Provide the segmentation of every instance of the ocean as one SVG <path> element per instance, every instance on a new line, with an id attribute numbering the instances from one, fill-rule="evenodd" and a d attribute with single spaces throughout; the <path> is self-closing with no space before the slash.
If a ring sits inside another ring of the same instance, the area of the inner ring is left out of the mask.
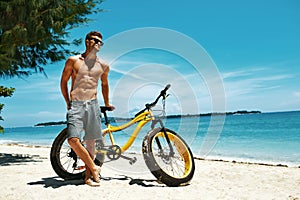
<path id="1" fill-rule="evenodd" d="M 225 118 L 221 116 L 205 116 L 197 117 L 169 118 L 164 120 L 166 127 L 173 130 L 183 137 L 190 146 L 194 156 L 202 158 L 241 162 L 245 162 L 294 166 L 300 166 L 300 111 L 295 111 L 291 112 L 279 112 L 255 114 L 231 115 L 227 115 Z M 0 144 L 11 143 L 15 143 L 27 145 L 51 146 L 52 142 L 65 125 L 57 126 L 6 128 L 4 134 L 0 134 Z M 150 130 L 150 125 L 146 125 L 136 139 L 132 147 L 129 151 L 141 153 L 142 141 L 147 132 Z M 134 127 L 131 127 L 127 130 L 121 131 L 114 134 L 116 143 L 124 144 Z M 125 123 L 123 122 L 114 122 L 113 125 Z"/>

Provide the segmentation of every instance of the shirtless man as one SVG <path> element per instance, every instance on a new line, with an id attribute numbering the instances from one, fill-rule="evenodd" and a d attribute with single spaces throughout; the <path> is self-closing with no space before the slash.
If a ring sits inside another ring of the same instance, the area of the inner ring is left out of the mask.
<path id="1" fill-rule="evenodd" d="M 85 183 L 91 186 L 100 186 L 100 180 L 99 175 L 100 171 L 100 167 L 94 164 L 94 151 L 95 139 L 103 139 L 101 133 L 101 129 L 100 110 L 97 99 L 97 88 L 99 80 L 101 80 L 102 94 L 105 106 L 114 108 L 109 102 L 109 89 L 108 80 L 109 66 L 106 64 L 100 61 L 96 54 L 101 49 L 99 48 L 103 45 L 101 33 L 94 31 L 87 34 L 85 41 L 86 49 L 84 53 L 80 55 L 72 56 L 67 60 L 61 78 L 61 91 L 67 105 L 68 112 L 67 116 L 68 132 L 68 143 L 85 164 L 86 166 Z M 85 131 L 84 139 L 86 142 L 87 149 L 82 146 L 80 141 L 82 129 Z M 68 88 L 68 80 L 72 79 L 70 94 Z"/>

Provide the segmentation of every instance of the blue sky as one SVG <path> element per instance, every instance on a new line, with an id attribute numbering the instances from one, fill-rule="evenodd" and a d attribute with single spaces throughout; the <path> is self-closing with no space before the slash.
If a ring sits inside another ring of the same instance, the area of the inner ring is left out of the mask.
<path id="1" fill-rule="evenodd" d="M 152 101 L 157 92 L 167 83 L 173 84 L 170 90 L 171 95 L 167 101 L 167 110 L 169 114 L 205 113 L 213 111 L 258 110 L 265 112 L 300 110 L 300 14 L 299 10 L 300 4 L 298 0 L 267 0 L 263 1 L 253 0 L 210 0 L 196 0 L 184 1 L 170 0 L 158 1 L 131 0 L 125 1 L 107 0 L 99 6 L 107 11 L 91 16 L 94 21 L 85 26 L 72 30 L 70 39 L 83 37 L 91 30 L 100 30 L 103 34 L 105 44 L 98 55 L 110 64 L 111 70 L 109 78 L 111 87 L 111 101 L 117 108 L 113 115 L 130 116 L 134 111 L 141 109 L 146 102 Z M 3 127 L 29 126 L 41 122 L 65 120 L 66 107 L 59 88 L 60 76 L 65 62 L 59 62 L 45 67 L 48 77 L 38 74 L 25 79 L 1 79 L 1 85 L 17 88 L 12 98 L 0 98 L 5 105 L 2 115 L 6 120 L 0 123 Z M 222 92 L 215 89 L 214 80 L 217 76 L 223 82 L 215 88 L 224 89 L 224 99 L 222 99 Z M 83 52 L 83 44 L 75 49 Z M 200 64 L 195 66 L 191 60 L 195 60 Z M 152 30 L 161 34 L 152 34 Z M 209 72 L 212 68 L 217 70 Z M 125 49 L 123 53 L 120 49 Z"/>

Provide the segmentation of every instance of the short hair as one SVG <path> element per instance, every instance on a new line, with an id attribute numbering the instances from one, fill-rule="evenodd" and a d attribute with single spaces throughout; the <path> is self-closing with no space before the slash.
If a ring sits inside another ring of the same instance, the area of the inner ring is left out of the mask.
<path id="1" fill-rule="evenodd" d="M 96 31 L 93 31 L 89 32 L 86 36 L 85 40 L 93 39 L 92 38 L 92 36 L 97 36 L 101 38 L 102 40 L 102 34 L 100 32 Z"/>

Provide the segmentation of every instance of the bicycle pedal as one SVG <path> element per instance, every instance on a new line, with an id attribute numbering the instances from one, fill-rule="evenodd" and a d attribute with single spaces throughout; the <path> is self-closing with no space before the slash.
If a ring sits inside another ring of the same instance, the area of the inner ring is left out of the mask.
<path id="1" fill-rule="evenodd" d="M 134 157 L 130 159 L 129 164 L 131 165 L 136 164 L 134 163 L 138 160 L 136 159 L 138 158 Z"/>

